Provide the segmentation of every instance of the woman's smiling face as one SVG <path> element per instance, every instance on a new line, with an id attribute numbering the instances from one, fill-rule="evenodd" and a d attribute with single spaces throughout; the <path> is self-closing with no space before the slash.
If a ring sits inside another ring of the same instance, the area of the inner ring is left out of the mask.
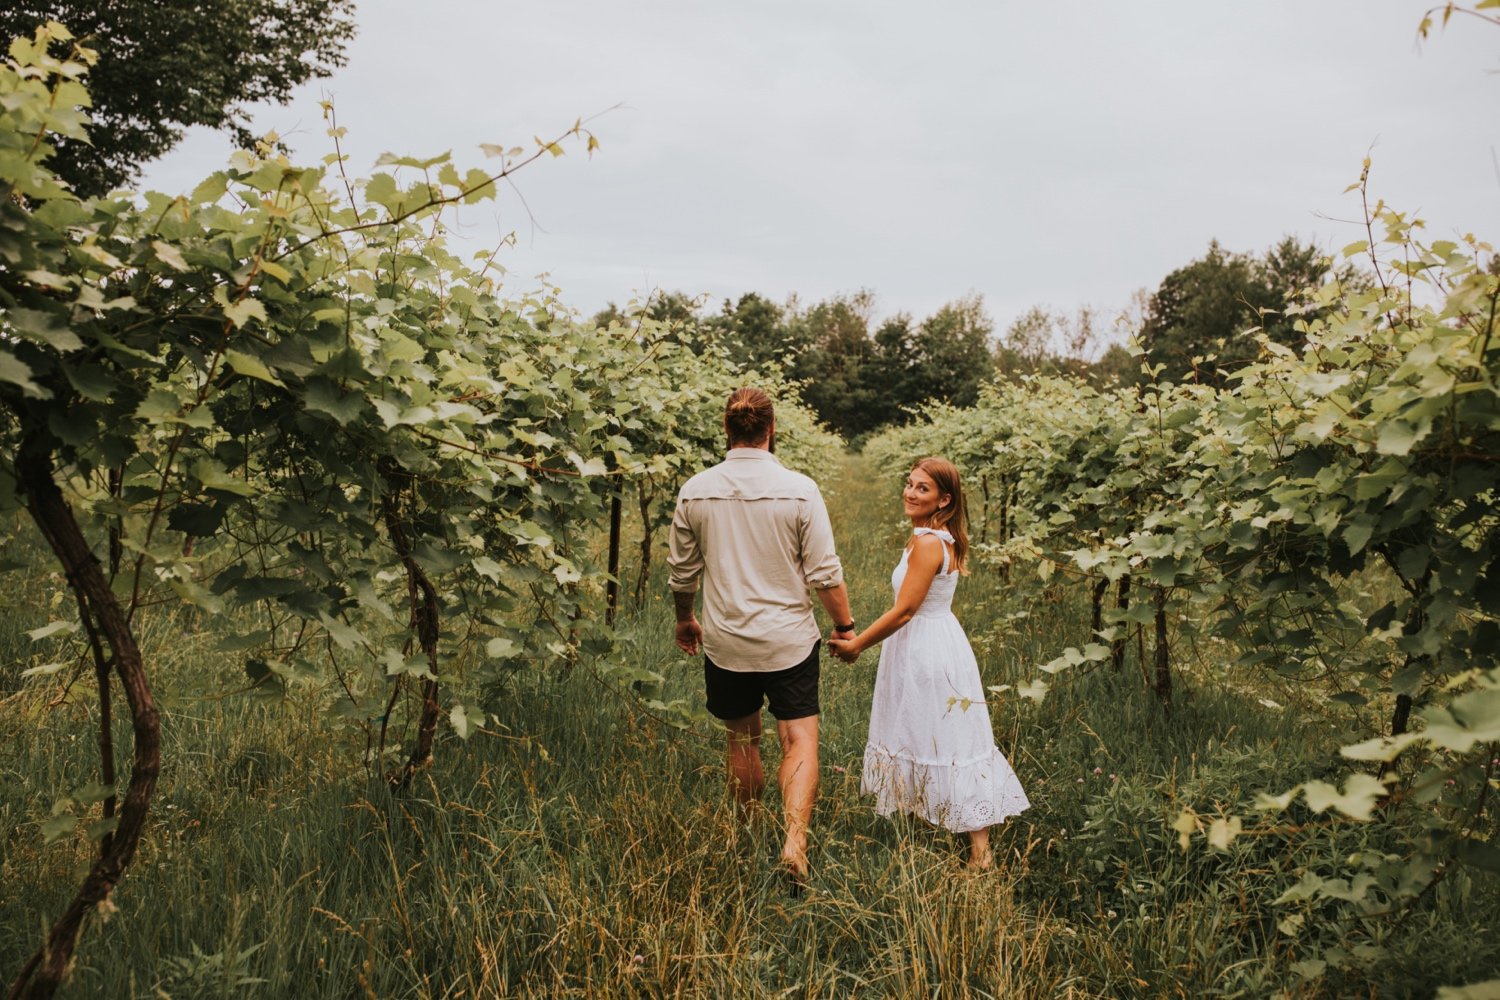
<path id="1" fill-rule="evenodd" d="M 915 467 L 908 475 L 903 492 L 904 514 L 916 524 L 920 525 L 927 522 L 942 507 L 946 505 L 948 498 L 940 492 L 934 480 L 925 472 Z"/>

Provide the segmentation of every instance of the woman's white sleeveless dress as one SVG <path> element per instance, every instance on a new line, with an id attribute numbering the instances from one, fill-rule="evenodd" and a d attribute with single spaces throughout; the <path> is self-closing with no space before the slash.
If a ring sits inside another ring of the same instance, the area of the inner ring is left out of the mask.
<path id="1" fill-rule="evenodd" d="M 912 813 L 937 826 L 960 832 L 984 829 L 1026 809 L 1030 804 L 1013 769 L 995 744 L 976 660 L 962 627 L 950 609 L 959 574 L 949 572 L 949 556 L 946 544 L 942 567 L 913 619 L 883 642 L 875 685 L 862 780 L 862 792 L 876 796 L 876 810 L 885 817 L 897 811 Z M 892 576 L 892 587 L 899 592 L 907 570 L 909 551 L 904 553 Z M 915 535 L 933 533 L 951 546 L 953 537 L 945 531 L 917 527 Z"/>

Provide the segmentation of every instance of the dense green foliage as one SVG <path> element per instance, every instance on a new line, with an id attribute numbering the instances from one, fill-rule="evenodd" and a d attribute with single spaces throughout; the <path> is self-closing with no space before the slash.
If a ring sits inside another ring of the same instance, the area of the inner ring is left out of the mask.
<path id="1" fill-rule="evenodd" d="M 1260 349 L 1254 331 L 1293 349 L 1303 344 L 1300 322 L 1308 318 L 1296 308 L 1300 295 L 1332 278 L 1339 286 L 1348 286 L 1360 279 L 1352 267 L 1344 267 L 1334 276 L 1322 250 L 1289 237 L 1260 257 L 1228 252 L 1214 240 L 1204 256 L 1168 274 L 1150 298 L 1139 337 L 1155 374 L 1170 381 L 1193 380 L 1223 385 L 1228 376 L 1257 357 Z"/>
<path id="2" fill-rule="evenodd" d="M 187 126 L 206 126 L 230 131 L 242 147 L 253 150 L 255 137 L 247 130 L 247 108 L 255 103 L 286 100 L 295 86 L 327 75 L 344 63 L 344 49 L 354 33 L 353 0 L 139 0 L 111 0 L 107 3 L 87 3 L 74 0 L 11 0 L 0 7 L 0 40 L 30 36 L 48 22 L 63 22 L 98 54 L 90 74 L 93 128 L 88 136 L 60 136 L 50 167 L 82 196 L 100 195 L 132 181 L 141 165 L 165 153 L 179 142 Z"/>
<path id="3" fill-rule="evenodd" d="M 12 62 L 0 69 L 0 510 L 26 507 L 74 587 L 77 609 L 37 633 L 76 632 L 95 669 L 103 705 L 117 682 L 126 695 L 134 730 L 130 782 L 117 791 L 109 717 L 101 720 L 102 778 L 93 791 L 58 798 L 45 832 L 64 837 L 84 818 L 101 851 L 87 882 L 42 950 L 29 995 L 46 995 L 60 978 L 82 917 L 106 898 L 139 842 L 161 761 L 151 675 L 131 626 L 147 607 L 180 604 L 208 617 L 234 616 L 223 643 L 243 658 L 246 680 L 268 695 L 335 680 L 342 697 L 334 710 L 363 736 L 365 765 L 382 774 L 399 749 L 387 738 L 403 704 L 415 713 L 406 762 L 390 772 L 402 784 L 428 763 L 440 718 L 464 735 L 487 718 L 483 696 L 515 668 L 568 664 L 611 649 L 600 606 L 608 569 L 589 548 L 614 497 L 637 490 L 648 529 L 670 507 L 676 483 L 720 454 L 722 400 L 735 385 L 755 380 L 780 398 L 780 455 L 817 474 L 841 444 L 809 417 L 772 372 L 751 373 L 651 322 L 605 327 L 574 323 L 553 301 L 496 299 L 487 259 L 470 268 L 433 236 L 448 206 L 492 197 L 498 180 L 539 157 L 563 154 L 558 141 L 503 152 L 499 171 L 460 170 L 447 158 L 386 157 L 368 180 L 351 181 L 337 153 L 316 169 L 245 151 L 189 194 L 80 200 L 47 166 L 54 136 L 84 138 L 84 50 L 62 60 L 47 50 L 67 32 L 53 24 L 11 45 Z M 42 674 L 73 668 L 66 659 L 36 668 Z M 577 125 L 563 139 L 594 140 Z"/>

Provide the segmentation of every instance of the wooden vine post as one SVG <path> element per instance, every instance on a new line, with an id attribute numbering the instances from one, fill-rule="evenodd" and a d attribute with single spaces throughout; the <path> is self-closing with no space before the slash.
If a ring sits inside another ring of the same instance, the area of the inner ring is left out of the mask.
<path id="1" fill-rule="evenodd" d="M 1152 690 L 1163 707 L 1170 712 L 1172 705 L 1172 679 L 1170 671 L 1170 655 L 1167 624 L 1167 609 L 1168 588 L 1161 586 L 1153 586 L 1155 639 L 1154 656 L 1154 676 L 1152 682 Z"/>
<path id="2" fill-rule="evenodd" d="M 1091 590 L 1091 623 L 1090 640 L 1097 638 L 1103 630 L 1103 609 L 1104 599 L 1109 587 L 1109 581 L 1107 577 L 1101 576 L 1094 584 Z"/>
<path id="3" fill-rule="evenodd" d="M 987 470 L 980 477 L 980 490 L 982 499 L 979 529 L 977 533 L 978 540 L 982 542 L 987 539 L 987 530 L 989 519 L 990 493 L 989 484 L 989 474 Z"/>
<path id="4" fill-rule="evenodd" d="M 606 591 L 606 625 L 613 626 L 617 615 L 619 600 L 619 571 L 621 535 L 623 482 L 618 478 L 611 493 L 609 519 L 608 556 Z"/>
<path id="5" fill-rule="evenodd" d="M 1128 572 L 1120 577 L 1117 591 L 1116 608 L 1122 617 L 1129 610 L 1130 602 L 1131 576 Z M 1111 654 L 1112 666 L 1118 672 L 1123 666 L 1128 638 L 1127 632 L 1122 629 L 1121 633 L 1115 637 L 1111 644 Z"/>
<path id="6" fill-rule="evenodd" d="M 641 528 L 642 532 L 639 545 L 640 557 L 640 565 L 634 589 L 633 599 L 638 604 L 644 600 L 651 569 L 653 542 L 652 506 L 655 496 L 651 476 L 647 476 L 638 484 L 638 503 L 642 524 Z"/>

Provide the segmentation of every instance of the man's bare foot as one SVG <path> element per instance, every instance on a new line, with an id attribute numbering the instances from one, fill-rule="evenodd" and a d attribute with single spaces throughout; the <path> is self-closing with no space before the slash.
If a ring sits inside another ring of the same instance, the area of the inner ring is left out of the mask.
<path id="1" fill-rule="evenodd" d="M 800 898 L 804 893 L 808 880 L 809 865 L 805 855 L 799 858 L 791 858 L 784 856 L 781 860 L 781 866 L 783 871 L 788 893 L 793 898 Z"/>
<path id="2" fill-rule="evenodd" d="M 800 895 L 807 882 L 810 865 L 806 850 L 805 834 L 798 836 L 789 835 L 781 856 L 780 863 L 785 875 L 789 891 L 794 898 Z"/>

